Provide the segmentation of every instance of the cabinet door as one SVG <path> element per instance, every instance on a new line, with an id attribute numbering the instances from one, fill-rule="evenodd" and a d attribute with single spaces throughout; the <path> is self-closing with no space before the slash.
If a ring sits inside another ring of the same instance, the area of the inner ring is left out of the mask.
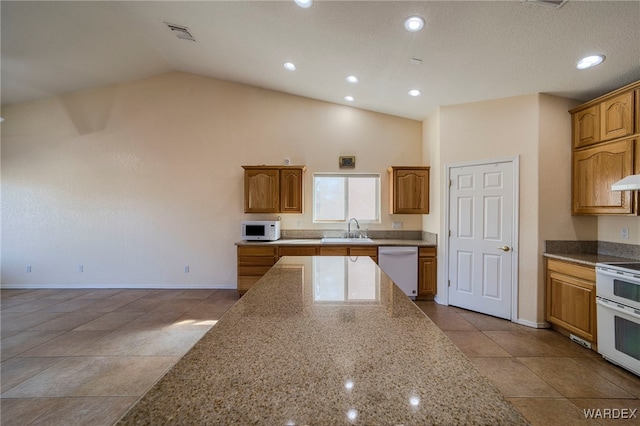
<path id="1" fill-rule="evenodd" d="M 577 148 L 587 146 L 600 141 L 600 123 L 599 106 L 597 105 L 590 108 L 577 112 L 572 115 L 574 147 Z"/>
<path id="2" fill-rule="evenodd" d="M 303 213 L 303 170 L 299 168 L 292 168 L 290 169 L 284 169 L 280 170 L 280 211 L 283 213 Z"/>
<path id="3" fill-rule="evenodd" d="M 572 276 L 562 274 L 554 271 L 549 271 L 547 277 L 547 320 L 552 323 L 558 325 L 591 342 L 595 343 L 596 318 L 595 305 L 595 287 L 593 283 L 582 280 Z"/>
<path id="4" fill-rule="evenodd" d="M 573 155 L 573 214 L 634 214 L 633 191 L 610 191 L 611 184 L 633 173 L 634 163 L 634 139 L 626 140 L 598 145 L 581 151 L 575 151 Z"/>
<path id="5" fill-rule="evenodd" d="M 275 213 L 279 212 L 280 204 L 279 194 L 280 186 L 280 174 L 278 169 L 245 169 L 244 193 L 245 195 L 245 213 Z"/>
<path id="6" fill-rule="evenodd" d="M 320 255 L 323 256 L 348 256 L 349 254 L 349 249 L 348 247 L 338 246 L 322 246 L 318 249 L 320 250 Z"/>
<path id="7" fill-rule="evenodd" d="M 417 300 L 433 300 L 434 297 L 437 291 L 437 257 L 419 257 L 419 280 Z"/>
<path id="8" fill-rule="evenodd" d="M 394 214 L 425 214 L 429 213 L 429 167 L 423 167 L 421 168 L 392 168 L 391 185 L 391 212 Z"/>
<path id="9" fill-rule="evenodd" d="M 601 140 L 608 140 L 623 137 L 634 133 L 634 91 L 630 91 L 622 94 L 603 102 L 600 107 L 601 124 L 600 128 L 601 136 Z"/>
<path id="10" fill-rule="evenodd" d="M 252 287 L 277 261 L 277 247 L 273 246 L 264 247 L 254 246 L 238 246 L 237 251 L 237 284 L 238 292 L 242 295 Z"/>

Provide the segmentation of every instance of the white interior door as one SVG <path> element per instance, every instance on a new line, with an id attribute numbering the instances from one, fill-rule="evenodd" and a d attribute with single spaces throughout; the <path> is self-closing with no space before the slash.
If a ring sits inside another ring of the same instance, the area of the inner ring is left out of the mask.
<path id="1" fill-rule="evenodd" d="M 512 291 L 514 259 L 514 217 L 515 213 L 514 176 L 514 165 L 512 161 L 454 167 L 449 169 L 450 188 L 449 193 L 449 226 L 450 230 L 449 243 L 449 304 L 471 310 L 507 319 L 512 319 Z"/>

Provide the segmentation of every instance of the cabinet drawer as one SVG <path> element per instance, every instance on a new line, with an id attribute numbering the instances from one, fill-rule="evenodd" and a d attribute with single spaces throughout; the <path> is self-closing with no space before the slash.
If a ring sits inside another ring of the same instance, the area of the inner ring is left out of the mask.
<path id="1" fill-rule="evenodd" d="M 437 252 L 436 247 L 420 247 L 419 250 L 419 257 L 435 257 Z"/>
<path id="2" fill-rule="evenodd" d="M 348 256 L 349 254 L 349 248 L 347 247 L 320 247 L 320 255 L 325 256 Z"/>
<path id="3" fill-rule="evenodd" d="M 268 246 L 250 245 L 245 246 L 237 246 L 237 252 L 238 256 L 277 256 L 277 246 Z"/>
<path id="4" fill-rule="evenodd" d="M 595 283 L 596 275 L 594 266 L 581 265 L 553 259 L 547 259 L 547 269 L 550 271 L 555 271 L 567 275 L 582 279 L 590 282 Z"/>
<path id="5" fill-rule="evenodd" d="M 257 266 L 244 266 L 238 265 L 238 276 L 261 276 L 265 274 L 270 270 L 273 265 Z"/>
<path id="6" fill-rule="evenodd" d="M 351 247 L 349 250 L 349 254 L 352 256 L 362 256 L 377 257 L 377 247 Z"/>
<path id="7" fill-rule="evenodd" d="M 275 264 L 278 259 L 274 256 L 238 256 L 238 266 L 271 266 Z"/>
<path id="8" fill-rule="evenodd" d="M 287 247 L 281 246 L 279 249 L 279 257 L 286 256 L 312 256 L 317 255 L 318 251 L 318 247 L 314 246 L 308 247 Z"/>

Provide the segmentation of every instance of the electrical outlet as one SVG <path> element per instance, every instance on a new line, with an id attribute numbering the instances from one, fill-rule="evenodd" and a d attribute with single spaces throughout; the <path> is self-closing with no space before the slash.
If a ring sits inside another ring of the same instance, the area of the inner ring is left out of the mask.
<path id="1" fill-rule="evenodd" d="M 287 158 L 284 158 L 284 165 L 288 166 L 291 165 L 291 159 L 289 157 L 285 157 Z"/>
<path id="2" fill-rule="evenodd" d="M 629 228 L 621 228 L 621 238 L 624 239 L 629 239 Z"/>
<path id="3" fill-rule="evenodd" d="M 27 265 L 26 268 L 26 273 L 31 273 L 32 271 L 31 265 Z"/>
<path id="4" fill-rule="evenodd" d="M 78 272 L 81 273 L 82 273 L 84 268 L 83 269 L 83 265 L 79 265 L 78 268 Z"/>
<path id="5" fill-rule="evenodd" d="M 392 222 L 392 229 L 402 229 L 403 227 L 403 222 Z"/>
<path id="6" fill-rule="evenodd" d="M 184 271 L 185 273 L 189 273 L 190 272 L 190 268 L 187 264 L 185 267 L 184 265 Z"/>

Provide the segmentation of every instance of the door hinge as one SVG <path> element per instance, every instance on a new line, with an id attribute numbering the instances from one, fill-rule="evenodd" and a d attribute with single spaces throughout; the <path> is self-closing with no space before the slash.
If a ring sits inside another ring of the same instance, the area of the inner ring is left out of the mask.
<path id="1" fill-rule="evenodd" d="M 449 182 L 449 187 L 453 186 L 452 185 L 452 179 L 450 179 Z"/>
<path id="2" fill-rule="evenodd" d="M 451 237 L 451 230 L 448 231 L 448 236 Z"/>
<path id="3" fill-rule="evenodd" d="M 452 286 L 451 285 L 451 281 L 449 279 L 448 281 L 448 287 Z"/>

